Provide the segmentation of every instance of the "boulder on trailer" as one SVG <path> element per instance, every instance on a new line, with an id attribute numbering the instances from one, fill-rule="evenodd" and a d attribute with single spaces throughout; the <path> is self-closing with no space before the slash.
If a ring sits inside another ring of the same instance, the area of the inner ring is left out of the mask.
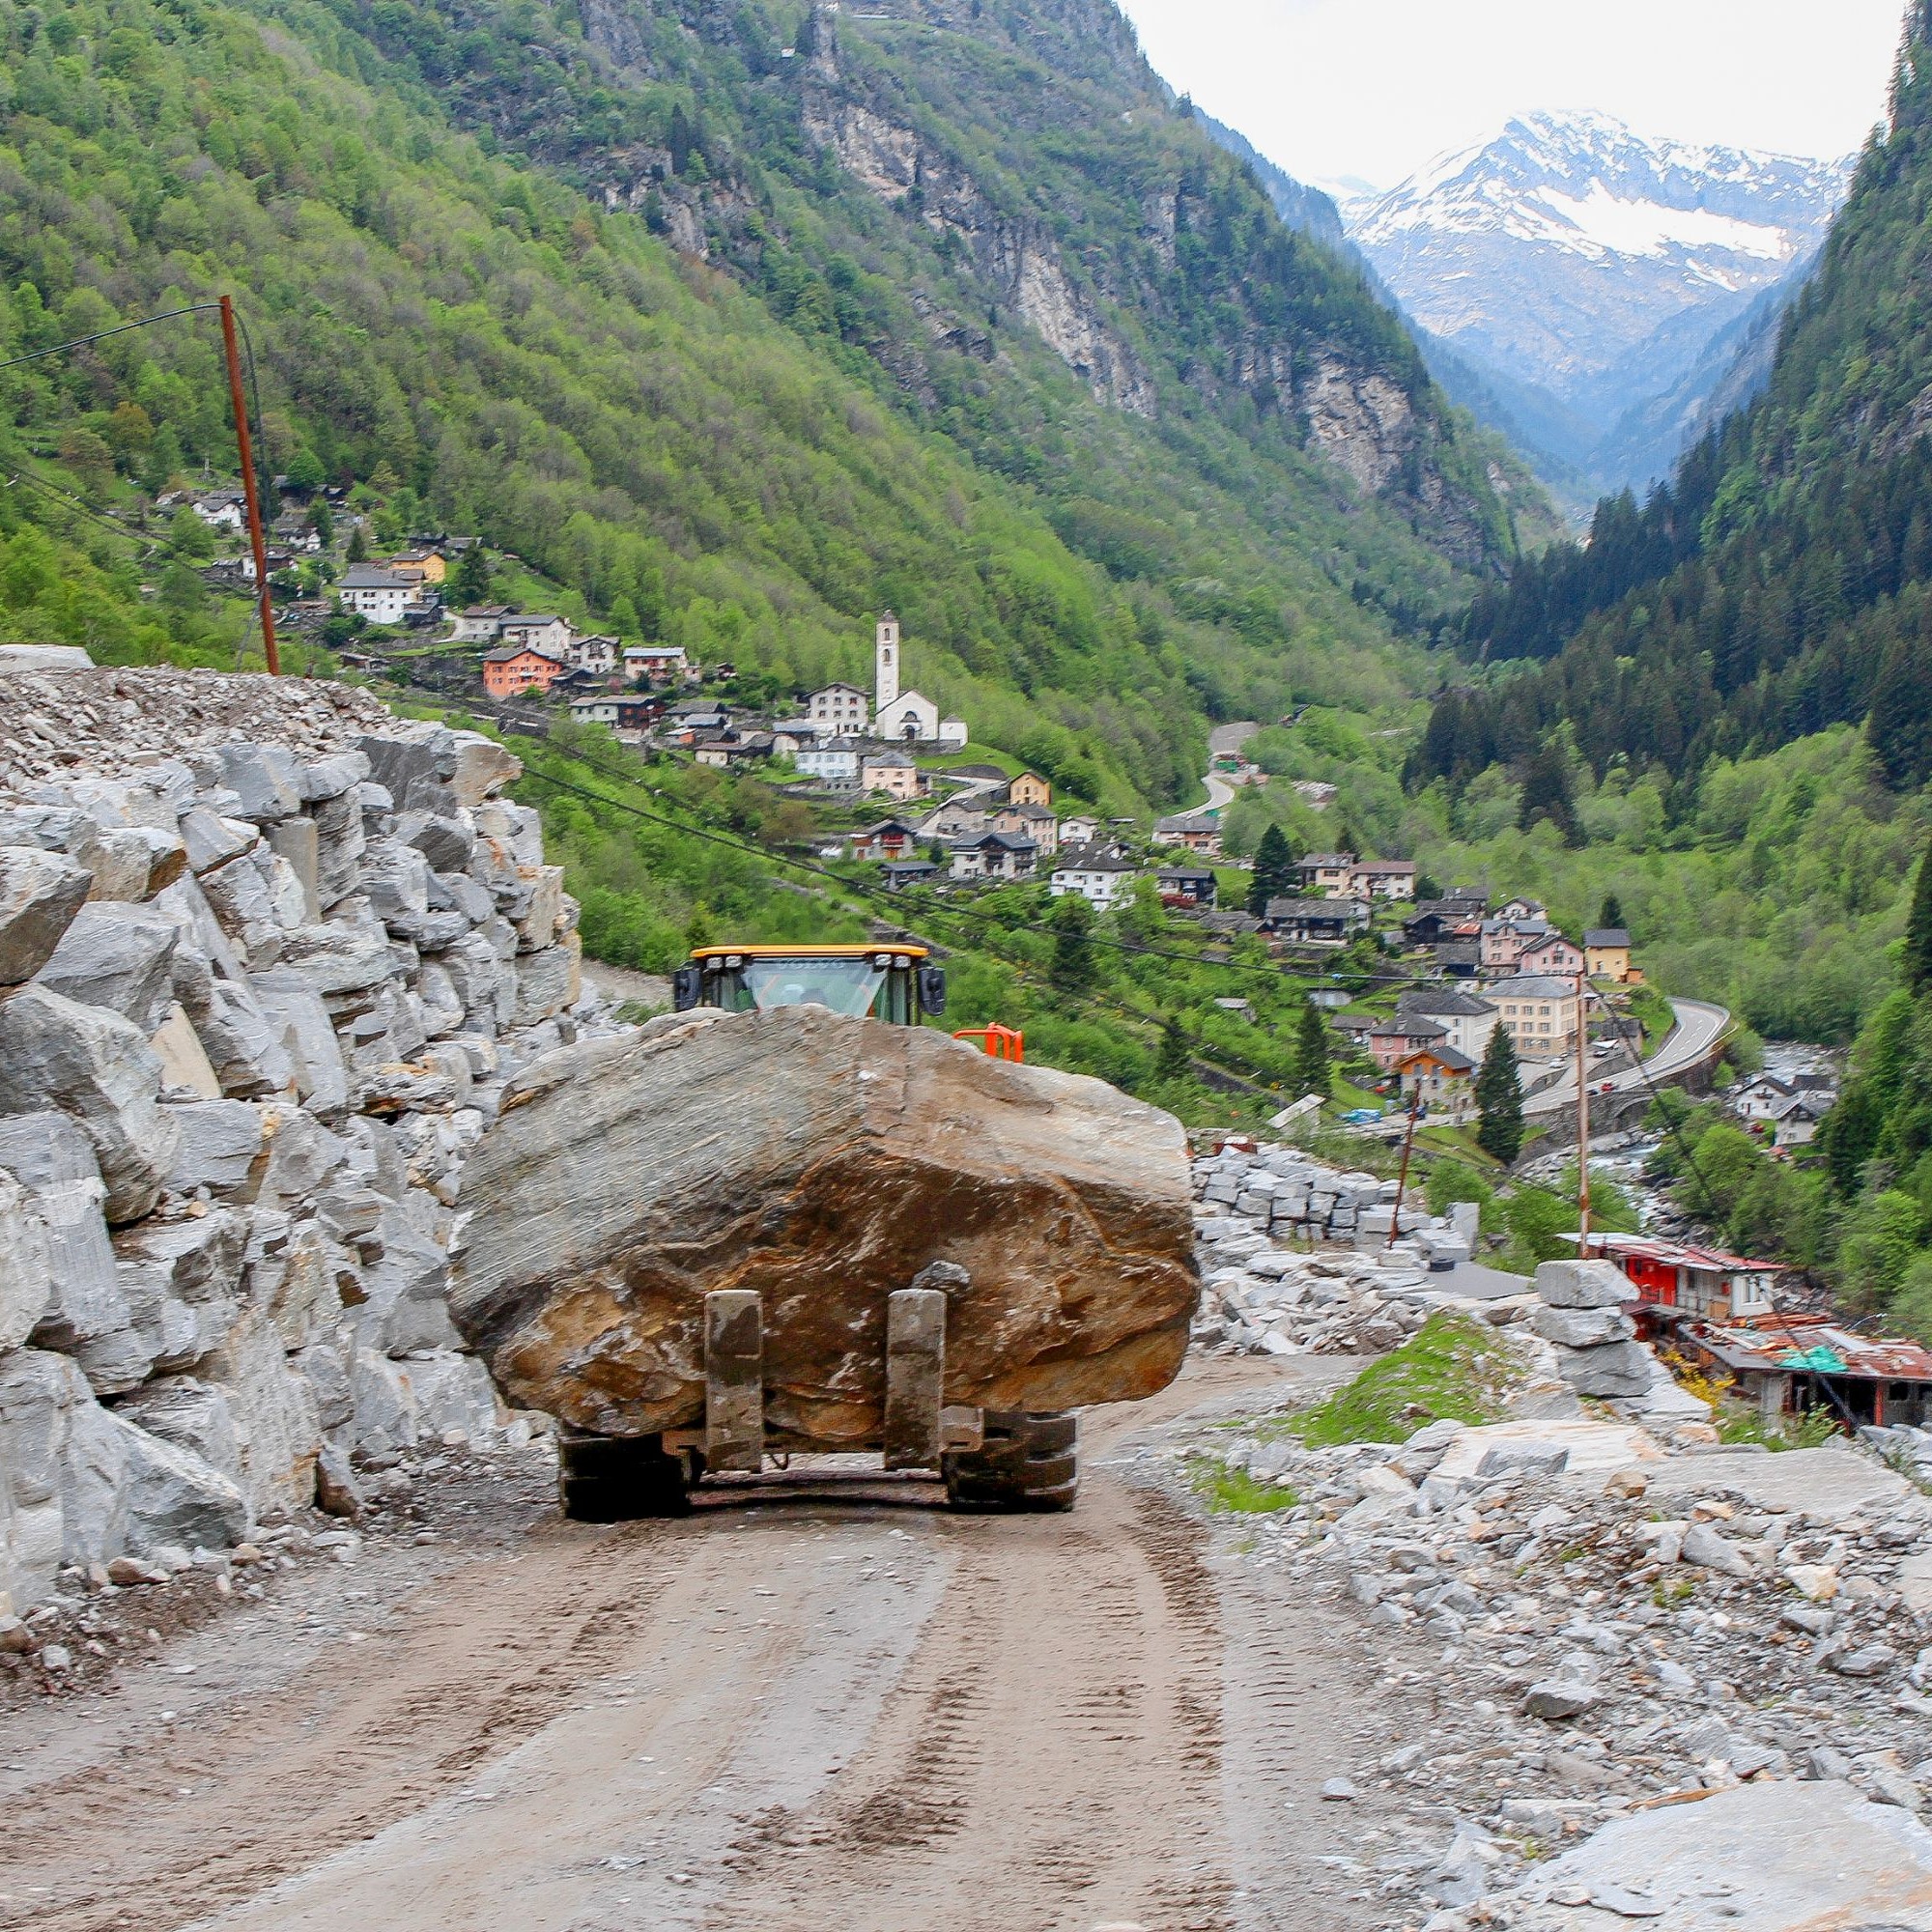
<path id="1" fill-rule="evenodd" d="M 936 1032 L 789 1005 L 761 1012 L 693 1011 L 655 1020 L 635 1035 L 554 1051 L 520 1074 L 464 1171 L 452 1314 L 510 1402 L 559 1420 L 565 1508 L 593 1517 L 674 1509 L 707 1469 L 757 1470 L 768 1452 L 885 1450 L 888 1467 L 939 1467 L 955 1502 L 1049 1508 L 1070 1505 L 1075 1479 L 1073 1407 L 1154 1394 L 1179 1371 L 1196 1298 L 1186 1136 L 1173 1118 L 1096 1080 L 987 1057 Z"/>

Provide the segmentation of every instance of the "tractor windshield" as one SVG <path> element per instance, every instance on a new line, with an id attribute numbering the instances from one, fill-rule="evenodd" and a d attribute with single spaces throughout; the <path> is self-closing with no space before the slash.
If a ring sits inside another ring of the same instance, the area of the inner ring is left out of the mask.
<path id="1" fill-rule="evenodd" d="M 819 1006 L 843 1016 L 862 1017 L 870 1013 L 886 974 L 865 958 L 826 958 L 806 956 L 794 958 L 749 958 L 742 971 L 742 981 L 750 997 L 745 1003 L 761 1011 L 780 1007 Z"/>

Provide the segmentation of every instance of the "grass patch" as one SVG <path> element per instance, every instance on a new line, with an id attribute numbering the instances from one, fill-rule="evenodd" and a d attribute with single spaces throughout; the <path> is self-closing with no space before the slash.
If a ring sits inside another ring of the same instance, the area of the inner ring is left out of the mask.
<path id="1" fill-rule="evenodd" d="M 1504 1396 L 1520 1366 L 1517 1350 L 1490 1324 L 1465 1317 L 1436 1314 L 1405 1345 L 1378 1361 L 1311 1409 L 1284 1420 L 1279 1429 L 1315 1447 L 1359 1442 L 1402 1443 L 1432 1421 L 1449 1418 L 1474 1427 L 1500 1419 Z"/>
<path id="2" fill-rule="evenodd" d="M 1721 1442 L 1729 1446 L 1760 1446 L 1775 1453 L 1793 1449 L 1822 1447 L 1841 1434 L 1829 1411 L 1816 1407 L 1780 1425 L 1768 1424 L 1755 1408 L 1734 1406 L 1721 1406 L 1713 1419 Z"/>
<path id="3" fill-rule="evenodd" d="M 1208 1457 L 1196 1458 L 1189 1474 L 1192 1485 L 1213 1513 L 1248 1515 L 1272 1513 L 1295 1507 L 1300 1499 L 1293 1488 L 1254 1478 L 1247 1471 Z"/>

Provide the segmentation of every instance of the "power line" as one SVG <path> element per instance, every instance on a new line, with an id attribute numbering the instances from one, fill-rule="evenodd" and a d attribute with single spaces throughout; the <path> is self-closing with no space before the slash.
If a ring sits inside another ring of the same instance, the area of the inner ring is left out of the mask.
<path id="1" fill-rule="evenodd" d="M 218 310 L 221 304 L 218 300 L 192 304 L 110 327 L 0 361 L 0 370 L 40 359 L 167 320 L 188 315 Z"/>

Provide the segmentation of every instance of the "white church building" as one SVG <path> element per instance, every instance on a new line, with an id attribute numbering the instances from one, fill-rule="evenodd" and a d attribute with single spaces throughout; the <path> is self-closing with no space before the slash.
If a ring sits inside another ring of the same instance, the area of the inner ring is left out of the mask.
<path id="1" fill-rule="evenodd" d="M 968 742 L 968 726 L 962 719 L 940 719 L 936 705 L 917 690 L 901 690 L 901 646 L 898 620 L 889 609 L 878 621 L 875 634 L 875 693 L 872 730 L 878 740 L 930 746 L 945 750 L 958 750 Z"/>

